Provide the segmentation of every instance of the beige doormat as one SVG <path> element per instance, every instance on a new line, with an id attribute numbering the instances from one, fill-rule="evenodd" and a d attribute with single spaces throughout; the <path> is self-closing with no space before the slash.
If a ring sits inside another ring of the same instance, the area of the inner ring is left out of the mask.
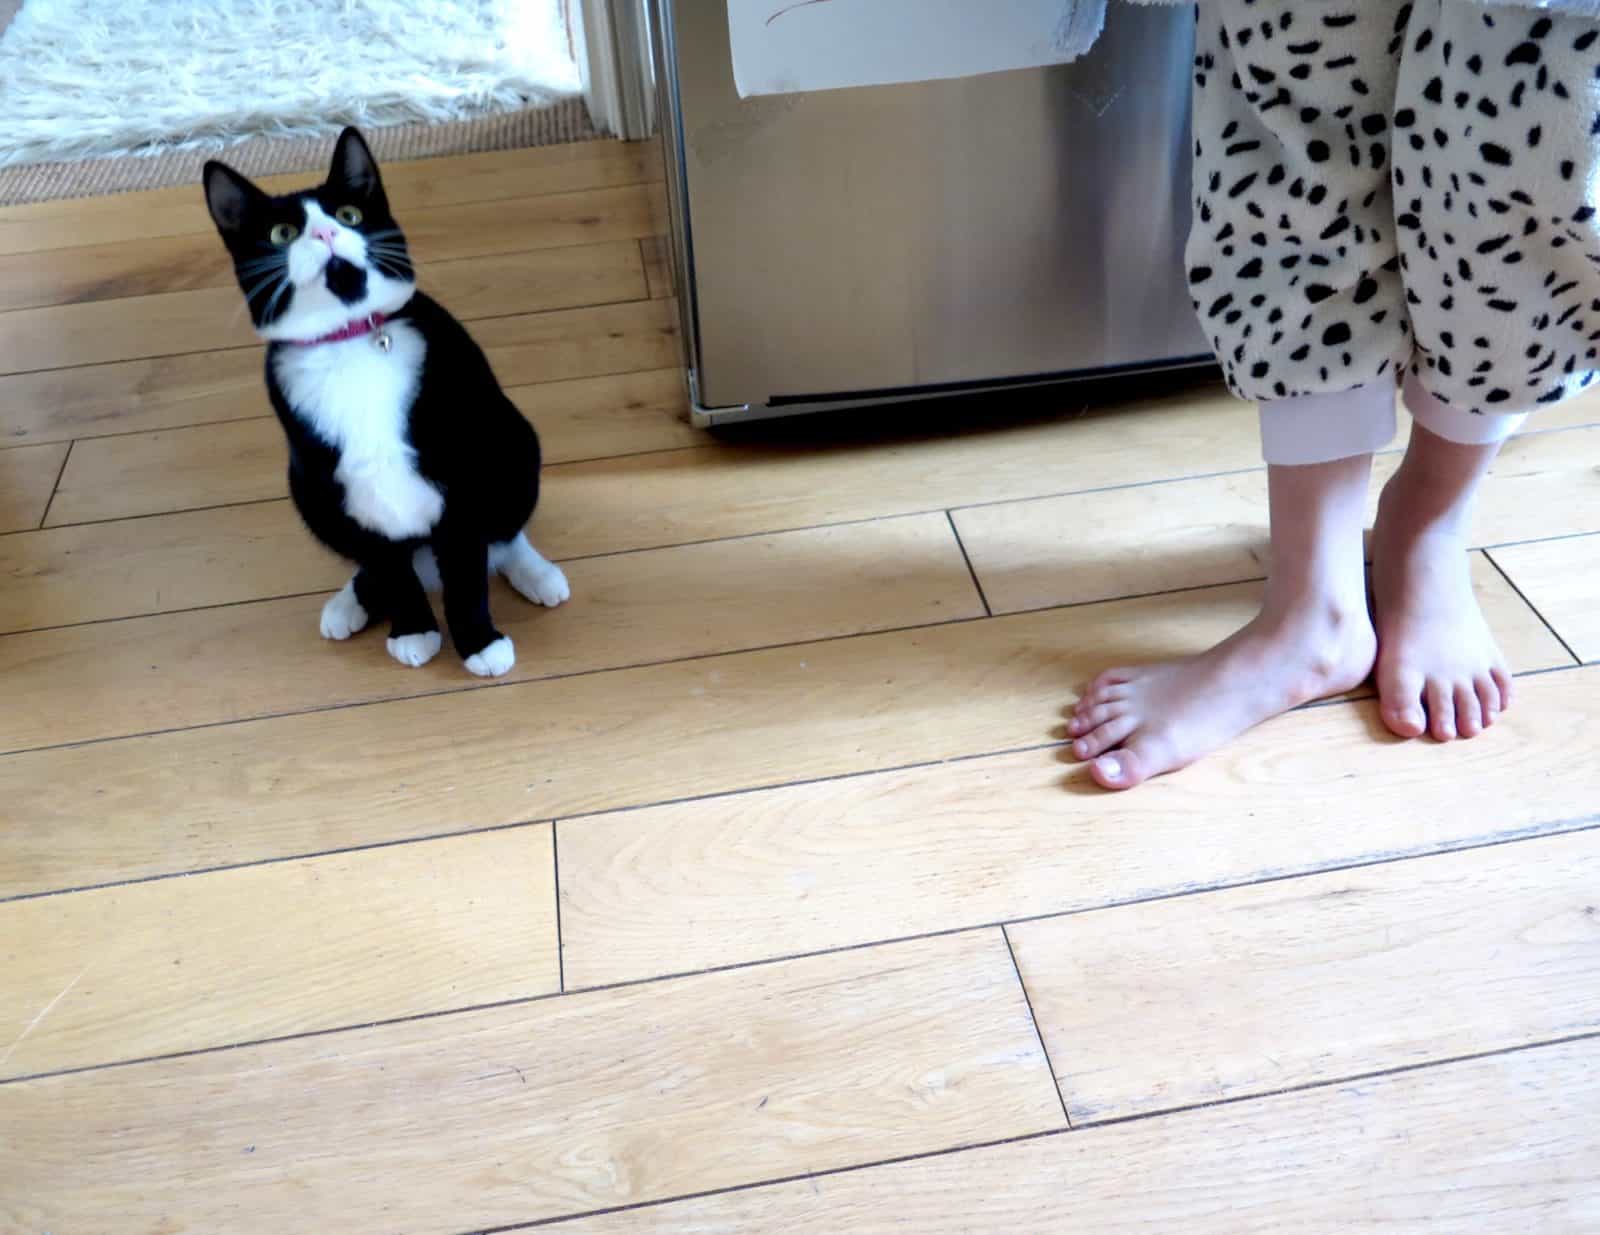
<path id="1" fill-rule="evenodd" d="M 599 138 L 582 99 L 569 99 L 547 107 L 475 117 L 467 120 L 372 129 L 365 133 L 379 163 L 448 155 L 585 141 Z M 199 183 L 201 167 L 213 154 L 203 151 L 175 151 L 148 157 L 138 156 L 23 165 L 0 169 L 0 206 Z M 301 171 L 323 171 L 330 145 L 325 137 L 275 138 L 257 137 L 230 147 L 220 157 L 249 176 Z"/>

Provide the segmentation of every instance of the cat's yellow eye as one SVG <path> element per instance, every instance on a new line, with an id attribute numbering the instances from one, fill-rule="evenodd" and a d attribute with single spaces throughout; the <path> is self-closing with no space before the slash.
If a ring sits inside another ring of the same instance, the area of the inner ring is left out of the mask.
<path id="1" fill-rule="evenodd" d="M 270 241 L 274 246 L 283 247 L 291 243 L 299 234 L 299 229 L 293 224 L 281 222 L 274 225 L 269 234 Z"/>
<path id="2" fill-rule="evenodd" d="M 338 208 L 335 213 L 336 219 L 342 224 L 353 227 L 361 223 L 363 218 L 363 212 L 358 208 L 351 205 L 346 205 Z"/>

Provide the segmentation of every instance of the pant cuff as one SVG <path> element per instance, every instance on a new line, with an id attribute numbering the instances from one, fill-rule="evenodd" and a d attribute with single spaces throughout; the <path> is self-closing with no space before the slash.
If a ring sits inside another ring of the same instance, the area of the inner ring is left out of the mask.
<path id="1" fill-rule="evenodd" d="M 1404 401 L 1414 420 L 1434 434 L 1454 443 L 1466 445 L 1489 445 L 1504 442 L 1516 433 L 1526 418 L 1528 413 L 1492 413 L 1470 412 L 1445 403 L 1425 389 L 1414 373 L 1408 373 L 1403 384 Z"/>
<path id="2" fill-rule="evenodd" d="M 1260 405 L 1260 422 L 1263 459 L 1270 465 L 1300 466 L 1326 463 L 1372 453 L 1386 447 L 1398 431 L 1394 380 L 1386 378 L 1345 391 L 1264 401 Z"/>

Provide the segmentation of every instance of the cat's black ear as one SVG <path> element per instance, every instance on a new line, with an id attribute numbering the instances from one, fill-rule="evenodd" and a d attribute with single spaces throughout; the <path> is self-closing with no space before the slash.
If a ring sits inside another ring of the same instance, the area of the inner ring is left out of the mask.
<path id="1" fill-rule="evenodd" d="M 344 129 L 336 144 L 328 179 L 328 184 L 344 187 L 364 197 L 381 196 L 383 191 L 379 172 L 375 159 L 359 131 L 353 126 Z"/>
<path id="2" fill-rule="evenodd" d="M 210 213 L 219 230 L 226 235 L 238 231 L 250 206 L 266 195 L 247 179 L 226 165 L 216 161 L 207 161 L 203 173 L 203 182 Z"/>

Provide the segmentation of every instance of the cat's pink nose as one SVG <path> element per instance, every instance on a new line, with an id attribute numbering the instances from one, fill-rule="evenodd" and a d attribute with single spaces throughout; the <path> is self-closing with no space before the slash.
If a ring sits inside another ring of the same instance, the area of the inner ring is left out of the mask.
<path id="1" fill-rule="evenodd" d="M 324 242 L 331 248 L 338 233 L 337 228 L 330 224 L 315 224 L 309 228 L 310 235 L 315 239 Z"/>

